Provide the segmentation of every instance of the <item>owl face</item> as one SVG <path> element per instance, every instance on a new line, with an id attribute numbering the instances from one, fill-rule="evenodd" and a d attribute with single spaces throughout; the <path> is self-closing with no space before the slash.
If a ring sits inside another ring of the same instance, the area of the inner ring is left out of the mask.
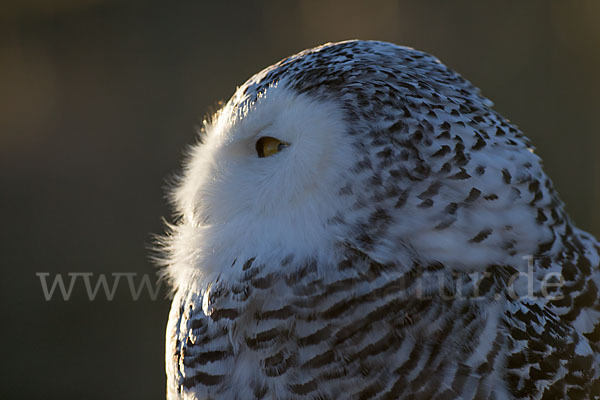
<path id="1" fill-rule="evenodd" d="M 305 95 L 297 95 L 281 84 L 272 88 L 244 115 L 234 115 L 236 109 L 231 106 L 225 107 L 217 116 L 214 122 L 206 125 L 205 143 L 197 149 L 188 173 L 194 176 L 188 180 L 184 193 L 179 193 L 178 201 L 199 225 L 220 225 L 234 222 L 241 219 L 258 224 L 274 219 L 299 223 L 297 213 L 302 213 L 304 217 L 311 215 L 311 224 L 317 223 L 320 218 L 332 217 L 321 211 L 325 205 L 338 203 L 336 190 L 344 177 L 345 170 L 352 166 L 352 149 L 341 112 L 330 102 L 317 101 Z"/>
<path id="2" fill-rule="evenodd" d="M 334 102 L 317 100 L 306 95 L 296 93 L 281 82 L 276 86 L 271 87 L 256 102 L 244 110 L 231 103 L 225 106 L 210 123 L 206 123 L 204 141 L 193 152 L 182 185 L 176 193 L 176 201 L 189 227 L 197 233 L 194 246 L 203 252 L 212 254 L 231 253 L 234 248 L 238 254 L 260 253 L 281 256 L 292 253 L 300 256 L 327 253 L 328 245 L 339 233 L 332 220 L 350 206 L 348 198 L 339 195 L 339 190 L 349 178 L 349 171 L 353 168 L 355 148 L 350 140 L 342 112 Z"/>

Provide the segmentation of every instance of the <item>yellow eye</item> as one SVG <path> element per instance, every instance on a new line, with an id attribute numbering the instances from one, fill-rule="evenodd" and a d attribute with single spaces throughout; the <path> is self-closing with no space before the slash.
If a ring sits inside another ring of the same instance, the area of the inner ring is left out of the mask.
<path id="1" fill-rule="evenodd" d="M 269 157 L 281 151 L 290 145 L 289 144 L 273 137 L 266 136 L 260 138 L 256 143 L 256 150 L 259 158 Z"/>

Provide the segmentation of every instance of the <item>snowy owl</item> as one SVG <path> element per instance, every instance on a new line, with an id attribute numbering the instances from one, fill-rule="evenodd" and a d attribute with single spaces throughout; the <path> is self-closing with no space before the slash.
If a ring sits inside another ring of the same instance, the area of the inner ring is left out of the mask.
<path id="1" fill-rule="evenodd" d="M 498 113 L 473 85 L 426 53 L 378 41 L 348 41 L 320 46 L 282 60 L 250 78 L 204 127 L 199 144 L 192 148 L 172 198 L 179 216 L 164 240 L 166 272 L 174 294 L 166 335 L 166 363 L 168 399 L 187 399 L 579 399 L 600 397 L 600 243 L 573 225 L 526 136 Z"/>

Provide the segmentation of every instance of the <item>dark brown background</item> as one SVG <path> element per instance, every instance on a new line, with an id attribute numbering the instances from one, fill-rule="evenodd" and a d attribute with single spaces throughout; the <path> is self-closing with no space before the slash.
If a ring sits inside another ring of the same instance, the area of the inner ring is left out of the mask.
<path id="1" fill-rule="evenodd" d="M 481 88 L 501 113 L 515 121 L 533 141 L 577 225 L 600 236 L 600 177 L 598 112 L 600 107 L 600 2 L 502 1 L 495 2 L 437 1 L 390 2 L 384 1 L 308 1 L 228 2 L 176 1 L 33 0 L 5 2 L 0 6 L 0 183 L 2 266 L 0 293 L 3 342 L 0 398 L 91 399 L 128 398 L 164 398 L 163 338 L 169 303 L 164 300 L 151 301 L 147 295 L 134 303 L 125 285 L 119 287 L 114 300 L 88 301 L 81 281 L 68 303 L 58 296 L 46 303 L 36 272 L 155 273 L 146 248 L 151 241 L 150 234 L 163 231 L 160 217 L 171 215 L 163 196 L 165 179 L 179 168 L 183 148 L 194 141 L 194 128 L 219 99 L 226 100 L 249 75 L 289 54 L 328 41 L 356 38 L 386 40 L 431 52 Z"/>

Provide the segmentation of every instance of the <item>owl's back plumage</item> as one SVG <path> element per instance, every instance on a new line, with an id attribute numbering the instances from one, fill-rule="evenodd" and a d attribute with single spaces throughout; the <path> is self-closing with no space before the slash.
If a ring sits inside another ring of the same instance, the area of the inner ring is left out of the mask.
<path id="1" fill-rule="evenodd" d="M 495 112 L 475 87 L 428 54 L 384 42 L 352 41 L 320 46 L 283 60 L 249 79 L 206 127 L 202 145 L 194 147 L 174 197 L 180 217 L 166 241 L 168 273 L 175 291 L 168 327 L 166 354 L 169 398 L 430 399 L 596 398 L 600 396 L 600 244 L 573 225 L 528 141 L 517 128 Z M 253 151 L 257 137 L 277 137 L 290 144 L 281 154 L 261 159 Z"/>

